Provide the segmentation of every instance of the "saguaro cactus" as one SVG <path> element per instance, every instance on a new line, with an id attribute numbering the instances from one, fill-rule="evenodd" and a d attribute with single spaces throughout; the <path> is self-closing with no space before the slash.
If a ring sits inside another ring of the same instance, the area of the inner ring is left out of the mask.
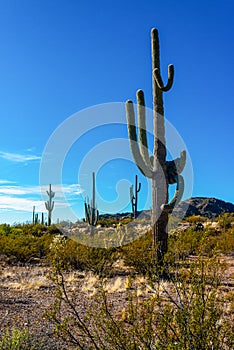
<path id="1" fill-rule="evenodd" d="M 41 224 L 44 225 L 44 213 L 42 211 L 41 216 Z"/>
<path id="2" fill-rule="evenodd" d="M 32 221 L 33 226 L 35 223 L 35 206 L 33 206 L 33 210 Z"/>
<path id="3" fill-rule="evenodd" d="M 135 179 L 135 192 L 134 194 L 133 186 L 134 185 L 130 186 L 130 198 L 132 206 L 133 217 L 135 218 L 137 217 L 138 207 L 138 194 L 140 191 L 141 187 L 141 183 L 138 184 L 138 177 L 136 174 Z"/>
<path id="4" fill-rule="evenodd" d="M 37 214 L 36 212 L 35 217 L 35 222 L 34 222 L 36 226 L 39 222 L 38 212 Z"/>
<path id="5" fill-rule="evenodd" d="M 52 210 L 53 212 L 54 206 L 54 201 L 52 200 L 55 195 L 55 191 L 54 193 L 51 189 L 51 183 L 49 186 L 49 191 L 47 191 L 47 194 L 49 198 L 49 200 L 45 202 L 45 206 L 47 211 L 48 211 L 48 226 L 52 225 L 51 224 Z"/>
<path id="6" fill-rule="evenodd" d="M 146 130 L 146 119 L 144 95 L 142 90 L 137 90 L 138 118 L 138 128 L 140 148 L 138 144 L 138 138 L 136 130 L 135 117 L 134 109 L 132 101 L 128 100 L 126 103 L 126 114 L 128 125 L 128 131 L 131 150 L 136 164 L 142 173 L 152 181 L 152 223 L 153 247 L 157 247 L 157 253 L 158 261 L 162 263 L 164 255 L 167 251 L 168 239 L 167 224 L 168 226 L 168 214 L 180 200 L 183 194 L 183 178 L 180 174 L 184 168 L 186 157 L 185 151 L 181 152 L 181 156 L 173 161 L 166 161 L 166 147 L 164 117 L 163 92 L 169 91 L 172 86 L 174 75 L 174 69 L 173 65 L 168 65 L 168 83 L 164 86 L 161 76 L 160 71 L 159 42 L 158 33 L 157 29 L 153 28 L 151 32 L 152 48 L 152 69 L 153 91 L 154 127 L 154 146 L 152 157 L 149 154 Z M 176 191 L 173 199 L 168 204 L 168 184 L 177 183 Z"/>
<path id="7" fill-rule="evenodd" d="M 89 204 L 89 202 L 88 198 L 86 199 L 84 204 L 85 208 L 85 211 L 86 221 L 91 227 L 91 234 L 93 234 L 93 227 L 96 226 L 97 222 L 99 218 L 99 212 L 96 208 L 95 201 L 95 174 L 93 171 L 92 176 L 92 197 L 91 204 Z"/>

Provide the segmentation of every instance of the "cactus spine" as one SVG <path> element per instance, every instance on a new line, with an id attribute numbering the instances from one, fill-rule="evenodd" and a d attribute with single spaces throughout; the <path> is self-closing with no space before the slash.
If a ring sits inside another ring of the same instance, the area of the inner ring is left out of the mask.
<path id="1" fill-rule="evenodd" d="M 89 204 L 89 200 L 88 198 L 86 199 L 84 204 L 85 208 L 85 213 L 86 221 L 91 227 L 91 236 L 93 233 L 93 227 L 96 226 L 97 222 L 99 218 L 99 212 L 96 207 L 95 204 L 95 174 L 93 171 L 92 176 L 92 197 L 91 204 Z"/>
<path id="2" fill-rule="evenodd" d="M 54 201 L 52 200 L 55 195 L 55 191 L 54 193 L 51 189 L 51 183 L 49 186 L 49 191 L 47 191 L 47 194 L 49 198 L 49 200 L 45 202 L 45 206 L 47 211 L 48 211 L 48 226 L 52 225 L 51 224 L 52 212 L 54 208 Z"/>
<path id="3" fill-rule="evenodd" d="M 126 114 L 128 125 L 128 131 L 131 150 L 136 164 L 142 173 L 147 177 L 151 179 L 152 185 L 152 214 L 151 218 L 152 222 L 153 248 L 157 247 L 157 257 L 159 262 L 163 261 L 164 254 L 167 252 L 168 236 L 167 228 L 168 220 L 168 215 L 179 201 L 183 194 L 183 178 L 180 174 L 184 168 L 186 156 L 185 151 L 181 152 L 181 156 L 173 161 L 166 161 L 166 147 L 164 117 L 163 92 L 169 91 L 173 84 L 174 72 L 173 64 L 168 66 L 168 81 L 165 87 L 161 78 L 160 69 L 159 44 L 158 31 L 154 27 L 151 32 L 152 56 L 153 103 L 154 117 L 154 147 L 153 154 L 150 158 L 148 146 L 146 131 L 144 94 L 142 90 L 137 90 L 138 120 L 139 140 L 140 148 L 138 144 L 138 138 L 136 130 L 135 115 L 132 101 L 128 100 L 126 103 Z M 168 185 L 173 183 L 177 184 L 176 192 L 172 201 L 168 203 Z"/>
<path id="4" fill-rule="evenodd" d="M 138 184 L 138 177 L 136 174 L 135 179 L 135 195 L 134 193 L 133 186 L 134 185 L 130 186 L 130 198 L 132 206 L 132 211 L 134 219 L 135 218 L 137 217 L 138 207 L 138 194 L 141 188 L 141 183 Z"/>

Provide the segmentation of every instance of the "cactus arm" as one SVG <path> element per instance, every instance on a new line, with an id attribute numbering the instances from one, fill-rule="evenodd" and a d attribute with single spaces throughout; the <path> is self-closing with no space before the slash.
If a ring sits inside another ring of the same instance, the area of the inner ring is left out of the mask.
<path id="1" fill-rule="evenodd" d="M 133 204 L 134 204 L 134 199 L 135 199 L 133 191 L 133 185 L 131 185 L 130 188 L 130 199 Z"/>
<path id="2" fill-rule="evenodd" d="M 95 206 L 95 174 L 96 173 L 92 172 L 92 202 L 91 206 L 94 210 Z"/>
<path id="3" fill-rule="evenodd" d="M 181 150 L 180 156 L 178 159 L 177 157 L 174 161 L 179 175 L 182 172 L 185 166 L 186 160 L 186 152 L 184 149 L 182 152 Z"/>
<path id="4" fill-rule="evenodd" d="M 140 191 L 141 187 L 141 183 L 138 184 L 138 177 L 136 174 L 135 179 L 135 192 L 134 194 L 133 185 L 130 186 L 130 198 L 132 206 L 132 212 L 135 219 L 137 217 L 138 209 L 137 211 L 138 203 L 138 192 Z"/>
<path id="5" fill-rule="evenodd" d="M 85 209 L 86 223 L 87 221 L 90 225 L 90 211 L 89 204 L 87 204 L 86 202 L 84 203 Z"/>
<path id="6" fill-rule="evenodd" d="M 166 86 L 163 83 L 163 81 L 160 73 L 159 68 L 155 68 L 153 71 L 153 75 L 155 80 L 157 84 L 157 85 L 161 91 L 165 92 L 170 90 L 173 84 L 174 76 L 174 67 L 173 65 L 169 65 L 168 68 L 168 80 Z"/>
<path id="7" fill-rule="evenodd" d="M 176 191 L 174 195 L 174 196 L 170 202 L 163 205 L 161 207 L 162 210 L 167 210 L 165 211 L 171 212 L 180 201 L 182 198 L 184 191 L 184 180 L 182 176 L 180 175 L 178 175 L 177 178 L 177 184 Z"/>
<path id="8" fill-rule="evenodd" d="M 183 170 L 185 165 L 186 157 L 186 153 L 187 152 L 183 151 L 181 152 L 181 156 L 172 161 L 167 161 L 166 164 L 167 179 L 169 184 L 173 184 L 177 183 L 177 177 Z"/>
<path id="9" fill-rule="evenodd" d="M 141 183 L 139 183 L 138 187 L 139 188 L 135 190 L 138 192 L 140 192 L 141 188 Z"/>
<path id="10" fill-rule="evenodd" d="M 145 164 L 149 168 L 151 168 L 151 164 L 148 150 L 148 146 L 146 130 L 146 124 L 145 122 L 146 118 L 145 111 L 146 113 L 144 94 L 142 90 L 138 90 L 136 94 L 137 99 L 138 113 L 138 122 L 139 132 L 140 148 L 140 152 Z"/>
<path id="11" fill-rule="evenodd" d="M 134 215 L 134 205 L 135 207 L 134 198 L 133 189 L 133 185 L 131 185 L 130 188 L 130 199 L 132 207 L 132 211 Z"/>
<path id="12" fill-rule="evenodd" d="M 99 212 L 97 209 L 95 210 L 94 219 L 93 226 L 96 226 L 99 219 Z"/>
<path id="13" fill-rule="evenodd" d="M 153 174 L 152 169 L 147 166 L 144 161 L 140 152 L 137 140 L 136 128 L 135 121 L 135 115 L 132 101 L 128 100 L 126 103 L 126 115 L 128 126 L 128 133 L 130 142 L 130 146 L 134 160 L 136 164 L 139 169 L 143 174 L 145 176 L 149 178 L 152 178 Z"/>
<path id="14" fill-rule="evenodd" d="M 134 199 L 133 198 L 133 185 L 131 185 L 130 188 L 130 200 Z"/>

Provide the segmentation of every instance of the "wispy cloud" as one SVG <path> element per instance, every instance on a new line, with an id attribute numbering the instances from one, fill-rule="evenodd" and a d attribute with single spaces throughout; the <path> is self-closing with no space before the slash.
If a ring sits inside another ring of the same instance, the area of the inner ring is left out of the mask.
<path id="1" fill-rule="evenodd" d="M 34 205 L 38 211 L 45 211 L 45 206 L 44 201 L 47 200 L 47 196 L 46 191 L 48 190 L 48 186 L 24 186 L 10 185 L 7 180 L 0 180 L 0 209 L 31 212 Z M 57 208 L 59 208 L 67 206 L 67 201 L 70 201 L 82 193 L 82 189 L 80 188 L 79 184 L 66 184 L 61 186 L 57 185 L 52 185 L 52 190 L 56 193 L 54 198 Z"/>
<path id="2" fill-rule="evenodd" d="M 41 157 L 36 155 L 30 154 L 28 154 L 12 153 L 8 152 L 0 151 L 0 158 L 10 161 L 20 163 L 29 161 L 40 160 L 41 158 Z"/>
<path id="3" fill-rule="evenodd" d="M 0 179 L 0 185 L 7 184 L 12 184 L 17 182 L 9 180 L 4 179 Z"/>
<path id="4" fill-rule="evenodd" d="M 0 208 L 3 209 L 13 210 L 17 211 L 21 211 L 32 212 L 33 205 L 34 206 L 36 206 L 38 211 L 43 211 L 45 210 L 45 206 L 43 201 L 38 201 L 30 199 L 24 198 L 7 196 L 1 195 L 0 198 Z"/>

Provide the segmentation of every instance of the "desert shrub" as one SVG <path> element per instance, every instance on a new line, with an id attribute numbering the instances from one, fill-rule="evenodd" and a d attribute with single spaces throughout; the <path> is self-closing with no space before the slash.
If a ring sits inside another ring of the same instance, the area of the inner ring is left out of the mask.
<path id="1" fill-rule="evenodd" d="M 24 262 L 28 261 L 32 257 L 36 257 L 40 258 L 46 256 L 49 250 L 49 248 L 52 238 L 50 234 L 46 233 L 42 236 L 35 236 L 29 233 L 25 234 L 20 228 L 11 227 L 7 234 L 3 231 L 6 229 L 0 230 L 0 253 L 8 257 L 10 256 L 14 256 L 18 262 Z"/>
<path id="2" fill-rule="evenodd" d="M 119 222 L 120 224 L 125 225 L 130 224 L 128 223 L 132 222 L 132 219 L 129 217 L 125 217 L 127 218 L 122 218 Z"/>
<path id="3" fill-rule="evenodd" d="M 204 249 L 206 253 L 210 254 L 211 251 L 215 249 L 219 252 L 223 254 L 233 254 L 234 250 L 234 227 L 231 227 L 231 228 L 223 230 L 220 234 L 211 234 L 209 235 L 205 245 Z"/>
<path id="4" fill-rule="evenodd" d="M 140 273 L 144 275 L 149 273 L 153 268 L 154 271 L 154 265 L 155 263 L 153 258 L 154 254 L 152 251 L 152 235 L 151 231 L 150 231 L 138 239 L 127 245 L 122 248 L 122 253 L 125 265 L 129 266 L 134 268 L 136 272 Z"/>
<path id="5" fill-rule="evenodd" d="M 211 349 L 222 350 L 228 350 L 234 347 L 233 317 L 229 298 L 220 292 L 224 267 L 216 257 L 208 258 L 200 255 L 196 259 L 188 261 L 189 269 L 179 265 L 171 271 L 167 280 L 162 280 L 158 277 L 151 280 L 145 280 L 144 287 L 152 292 L 144 297 L 139 298 L 137 287 L 133 284 L 125 293 L 126 302 L 124 306 L 110 299 L 104 280 L 99 282 L 99 289 L 95 297 L 91 301 L 83 314 L 78 301 L 79 288 L 76 292 L 68 290 L 60 270 L 54 271 L 57 283 L 56 300 L 47 313 L 47 317 L 54 325 L 57 335 L 60 336 L 70 344 L 70 349 L 107 349 L 111 350 L 122 349 L 130 350 L 135 349 L 171 349 L 180 350 L 184 349 L 205 350 Z"/>
<path id="6" fill-rule="evenodd" d="M 178 255 L 178 259 L 182 259 L 187 257 L 190 255 L 195 255 L 198 253 L 200 246 L 205 243 L 204 242 L 206 236 L 204 231 L 197 231 L 192 228 L 189 228 L 185 231 L 181 232 L 177 232 L 169 236 L 168 244 L 168 248 L 169 252 L 175 255 Z"/>
<path id="7" fill-rule="evenodd" d="M 47 233 L 52 235 L 57 234 L 59 234 L 59 232 L 58 228 L 54 225 L 50 226 L 46 226 L 41 224 L 35 224 L 37 225 L 31 224 L 26 224 L 22 225 L 17 225 L 16 228 L 20 229 L 23 234 L 28 234 L 33 236 L 37 236 L 39 237 Z"/>
<path id="8" fill-rule="evenodd" d="M 186 218 L 186 222 L 188 222 L 192 224 L 196 224 L 200 222 L 201 222 L 201 223 L 206 221 L 208 219 L 199 215 L 193 215 L 191 216 Z"/>
<path id="9" fill-rule="evenodd" d="M 99 218 L 98 223 L 98 225 L 101 225 L 103 227 L 109 227 L 113 225 L 117 225 L 118 224 L 118 220 L 117 219 L 113 217 L 114 218 L 109 217 L 111 218 L 100 217 L 102 218 Z"/>
<path id="10" fill-rule="evenodd" d="M 83 261 L 85 265 L 85 269 L 99 275 L 100 276 L 105 276 L 111 273 L 113 264 L 117 259 L 117 253 L 116 249 L 112 248 L 106 249 L 91 247 L 86 247 L 85 252 L 85 254 L 83 254 Z"/>
<path id="11" fill-rule="evenodd" d="M 226 230 L 230 228 L 231 228 L 232 224 L 233 221 L 234 223 L 234 218 L 233 214 L 227 213 L 221 213 L 223 214 L 219 215 L 218 219 L 218 223 L 220 227 L 222 230 Z"/>
<path id="12" fill-rule="evenodd" d="M 27 346 L 28 342 L 29 335 L 27 330 L 22 331 L 17 328 L 13 328 L 15 329 L 11 330 L 12 331 L 6 330 L 5 334 L 2 337 L 0 341 L 0 349 L 3 350 L 11 350 L 30 349 L 35 349 L 35 347 L 31 348 L 31 346 Z"/>
<path id="13" fill-rule="evenodd" d="M 11 229 L 10 225 L 6 224 L 2 224 L 1 226 L 0 224 L 0 234 L 6 235 L 6 236 L 10 234 L 11 233 Z"/>
<path id="14" fill-rule="evenodd" d="M 108 274 L 111 270 L 113 264 L 117 258 L 116 249 L 104 249 L 85 246 L 73 240 L 60 235 L 55 235 L 53 241 L 50 246 L 50 252 L 48 255 L 50 261 L 53 266 L 59 266 L 63 269 L 64 268 L 68 269 L 73 268 L 85 271 L 91 271 L 99 275 Z"/>
<path id="15" fill-rule="evenodd" d="M 39 342 L 36 336 L 37 335 L 30 334 L 28 329 L 24 329 L 22 330 L 18 328 L 14 328 L 11 330 L 7 329 L 4 335 L 1 337 L 0 342 L 0 350 L 40 350 L 47 349 L 46 344 L 43 344 L 43 341 Z"/>
<path id="16" fill-rule="evenodd" d="M 50 245 L 50 249 L 48 254 L 47 256 L 50 263 L 55 267 L 60 266 L 63 268 L 66 268 L 75 267 L 79 268 L 80 267 L 75 265 L 77 265 L 77 254 L 76 250 L 77 246 L 73 241 L 68 239 L 64 236 L 62 235 L 55 235 Z"/>
<path id="17" fill-rule="evenodd" d="M 169 243 L 169 252 L 178 255 L 178 259 L 185 258 L 191 255 L 197 255 L 201 250 L 205 254 L 211 255 L 217 251 L 224 254 L 231 254 L 234 250 L 234 228 L 232 225 L 231 228 L 217 232 L 217 229 L 210 227 L 208 227 L 201 231 L 197 231 L 193 228 L 189 228 L 185 231 L 181 232 L 176 232 L 169 236 L 168 245 Z"/>

